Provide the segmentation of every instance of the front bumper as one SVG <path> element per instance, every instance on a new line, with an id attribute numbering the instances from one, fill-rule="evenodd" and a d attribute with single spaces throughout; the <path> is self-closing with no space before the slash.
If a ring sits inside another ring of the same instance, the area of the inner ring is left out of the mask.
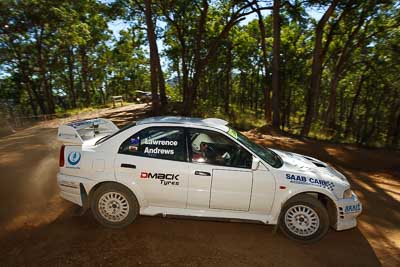
<path id="1" fill-rule="evenodd" d="M 359 216 L 362 211 L 362 205 L 357 196 L 356 196 L 353 191 L 352 197 L 347 199 L 339 199 L 337 202 L 337 220 L 333 228 L 339 231 L 353 228 L 357 226 L 357 219 L 356 221 L 357 216 Z"/>

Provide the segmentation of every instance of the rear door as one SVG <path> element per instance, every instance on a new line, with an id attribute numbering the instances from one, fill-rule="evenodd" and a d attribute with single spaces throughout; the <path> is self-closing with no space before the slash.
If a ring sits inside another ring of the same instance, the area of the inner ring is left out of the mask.
<path id="1" fill-rule="evenodd" d="M 122 143 L 115 161 L 115 167 L 117 180 L 122 180 L 125 184 L 134 183 L 138 184 L 143 191 L 145 199 L 150 206 L 185 207 L 187 198 L 188 170 L 186 147 L 186 141 L 183 128 L 177 127 L 149 127 L 130 137 Z"/>
<path id="2" fill-rule="evenodd" d="M 203 208 L 245 211 L 249 211 L 253 179 L 253 173 L 251 169 L 252 161 L 252 155 L 235 142 L 224 135 L 214 131 L 199 129 L 190 129 L 188 133 L 188 144 L 190 160 L 190 166 L 188 200 L 187 208 Z"/>

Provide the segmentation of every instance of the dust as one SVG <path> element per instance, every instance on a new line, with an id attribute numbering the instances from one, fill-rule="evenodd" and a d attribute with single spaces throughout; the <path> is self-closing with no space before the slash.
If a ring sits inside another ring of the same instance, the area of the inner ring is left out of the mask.
<path id="1" fill-rule="evenodd" d="M 38 225 L 41 221 L 46 222 L 50 220 L 42 214 L 50 214 L 60 202 L 53 199 L 58 199 L 58 190 L 56 182 L 56 174 L 58 170 L 58 150 L 60 145 L 55 139 L 56 130 L 52 129 L 32 128 L 27 130 L 31 135 L 17 134 L 2 138 L 2 141 L 8 138 L 8 142 L 2 142 L 0 145 L 0 152 L 1 156 L 0 161 L 1 178 L 3 185 L 0 189 L 0 198 L 2 205 L 2 209 L 0 209 L 0 224 L 3 230 L 9 230 L 28 225 Z"/>

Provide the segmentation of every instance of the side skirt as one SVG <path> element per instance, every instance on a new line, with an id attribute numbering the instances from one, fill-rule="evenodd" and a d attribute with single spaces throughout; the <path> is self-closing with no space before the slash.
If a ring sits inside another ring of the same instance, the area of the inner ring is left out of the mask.
<path id="1" fill-rule="evenodd" d="M 150 206 L 145 208 L 141 208 L 140 213 L 142 215 L 151 216 L 174 217 L 183 217 L 204 220 L 231 221 L 249 222 L 253 223 L 274 224 L 272 220 L 271 216 L 262 214 L 256 214 L 247 212 L 231 211 L 212 209 L 201 210 L 199 209 L 186 209 L 163 207 Z"/>

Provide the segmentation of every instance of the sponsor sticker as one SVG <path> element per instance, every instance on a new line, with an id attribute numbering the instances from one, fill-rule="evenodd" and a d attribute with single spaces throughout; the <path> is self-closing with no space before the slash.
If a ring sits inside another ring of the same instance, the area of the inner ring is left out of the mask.
<path id="1" fill-rule="evenodd" d="M 86 126 L 95 125 L 101 124 L 101 120 L 97 119 L 93 119 L 89 120 L 86 120 L 73 122 L 66 124 L 69 126 L 74 127 L 72 128 L 77 128 L 82 126 Z"/>
<path id="2" fill-rule="evenodd" d="M 179 174 L 165 173 L 155 173 L 143 171 L 140 174 L 140 178 L 143 179 L 152 179 L 159 180 L 161 185 L 174 185 L 178 186 L 179 184 Z"/>
<path id="3" fill-rule="evenodd" d="M 151 154 L 156 155 L 154 154 L 161 155 L 174 155 L 175 153 L 175 149 L 179 146 L 179 142 L 175 140 L 161 140 L 147 139 L 143 139 L 141 143 L 141 144 L 146 146 L 143 153 L 147 154 Z M 150 146 L 156 146 L 154 147 L 148 147 Z M 162 148 L 158 147 L 161 146 Z"/>
<path id="4" fill-rule="evenodd" d="M 136 152 L 138 149 L 138 147 L 136 146 L 128 146 L 129 151 L 134 152 Z"/>
<path id="5" fill-rule="evenodd" d="M 77 166 L 81 159 L 81 153 L 76 151 L 73 151 L 69 153 L 67 159 L 68 162 L 71 168 L 72 167 L 78 168 Z"/>
<path id="6" fill-rule="evenodd" d="M 154 154 L 169 155 L 174 155 L 174 152 L 176 152 L 172 149 L 161 149 L 157 147 L 153 148 L 146 147 L 144 151 L 144 153 L 150 154 Z"/>
<path id="7" fill-rule="evenodd" d="M 286 179 L 288 179 L 291 183 L 304 184 L 308 184 L 317 186 L 333 191 L 335 187 L 335 184 L 332 182 L 321 179 L 313 178 L 314 177 L 309 177 L 293 174 L 287 173 L 286 175 Z"/>
<path id="8" fill-rule="evenodd" d="M 346 213 L 352 213 L 359 212 L 361 210 L 361 206 L 359 202 L 358 204 L 350 205 L 345 206 L 344 211 Z"/>
<path id="9" fill-rule="evenodd" d="M 137 147 L 140 143 L 140 137 L 135 137 L 137 138 L 131 138 L 130 140 L 130 144 L 132 145 L 136 145 Z"/>
<path id="10" fill-rule="evenodd" d="M 148 145 L 153 145 L 170 146 L 178 146 L 178 141 L 174 140 L 160 140 L 144 139 L 144 140 L 143 144 Z"/>

